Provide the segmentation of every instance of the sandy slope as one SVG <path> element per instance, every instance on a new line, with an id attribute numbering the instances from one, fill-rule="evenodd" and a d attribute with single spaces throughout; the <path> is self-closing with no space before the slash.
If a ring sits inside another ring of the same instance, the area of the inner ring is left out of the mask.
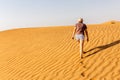
<path id="1" fill-rule="evenodd" d="M 84 59 L 82 60 L 79 59 L 79 45 L 76 41 L 71 39 L 72 32 L 73 30 L 73 26 L 44 28 L 36 28 L 22 29 L 12 30 L 0 32 L 0 80 L 120 80 L 120 25 L 116 24 L 110 24 L 108 25 L 89 25 L 88 29 L 89 33 L 90 40 L 89 43 L 85 42 L 85 46 L 84 48 L 87 53 L 84 54 Z"/>

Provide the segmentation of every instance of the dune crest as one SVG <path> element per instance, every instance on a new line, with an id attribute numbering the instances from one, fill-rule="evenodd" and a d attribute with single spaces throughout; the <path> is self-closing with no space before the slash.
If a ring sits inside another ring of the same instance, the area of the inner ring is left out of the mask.
<path id="1" fill-rule="evenodd" d="M 120 21 L 112 20 L 107 22 L 101 23 L 104 24 L 109 24 L 107 25 L 114 24 L 120 24 Z"/>

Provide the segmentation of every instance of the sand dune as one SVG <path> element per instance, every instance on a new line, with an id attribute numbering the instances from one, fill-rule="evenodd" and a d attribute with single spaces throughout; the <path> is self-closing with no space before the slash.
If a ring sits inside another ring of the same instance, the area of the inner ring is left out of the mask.
<path id="1" fill-rule="evenodd" d="M 88 25 L 88 28 L 90 40 L 89 43 L 85 42 L 85 46 L 84 48 L 87 53 L 84 54 L 84 59 L 82 60 L 79 59 L 79 45 L 76 41 L 71 39 L 72 32 L 73 30 L 73 26 L 59 27 L 39 28 L 35 28 L 21 29 L 11 30 L 0 32 L 0 80 L 120 80 L 120 25 L 116 24 L 113 25 L 109 24 L 101 25 Z"/>

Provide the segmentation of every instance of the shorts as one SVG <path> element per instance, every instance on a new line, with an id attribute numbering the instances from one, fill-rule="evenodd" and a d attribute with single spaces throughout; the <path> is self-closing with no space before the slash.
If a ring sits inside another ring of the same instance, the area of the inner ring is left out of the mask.
<path id="1" fill-rule="evenodd" d="M 75 36 L 76 40 L 84 40 L 84 35 L 82 34 L 76 34 Z"/>

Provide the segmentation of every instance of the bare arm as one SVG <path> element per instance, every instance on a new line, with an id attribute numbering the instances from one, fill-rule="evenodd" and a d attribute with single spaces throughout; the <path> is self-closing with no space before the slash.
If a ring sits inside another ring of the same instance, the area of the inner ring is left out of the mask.
<path id="1" fill-rule="evenodd" d="M 87 38 L 87 41 L 89 41 L 89 38 L 87 29 L 85 29 L 85 33 Z"/>
<path id="2" fill-rule="evenodd" d="M 72 33 L 72 38 L 73 40 L 76 32 L 76 27 L 74 27 L 73 34 Z"/>

